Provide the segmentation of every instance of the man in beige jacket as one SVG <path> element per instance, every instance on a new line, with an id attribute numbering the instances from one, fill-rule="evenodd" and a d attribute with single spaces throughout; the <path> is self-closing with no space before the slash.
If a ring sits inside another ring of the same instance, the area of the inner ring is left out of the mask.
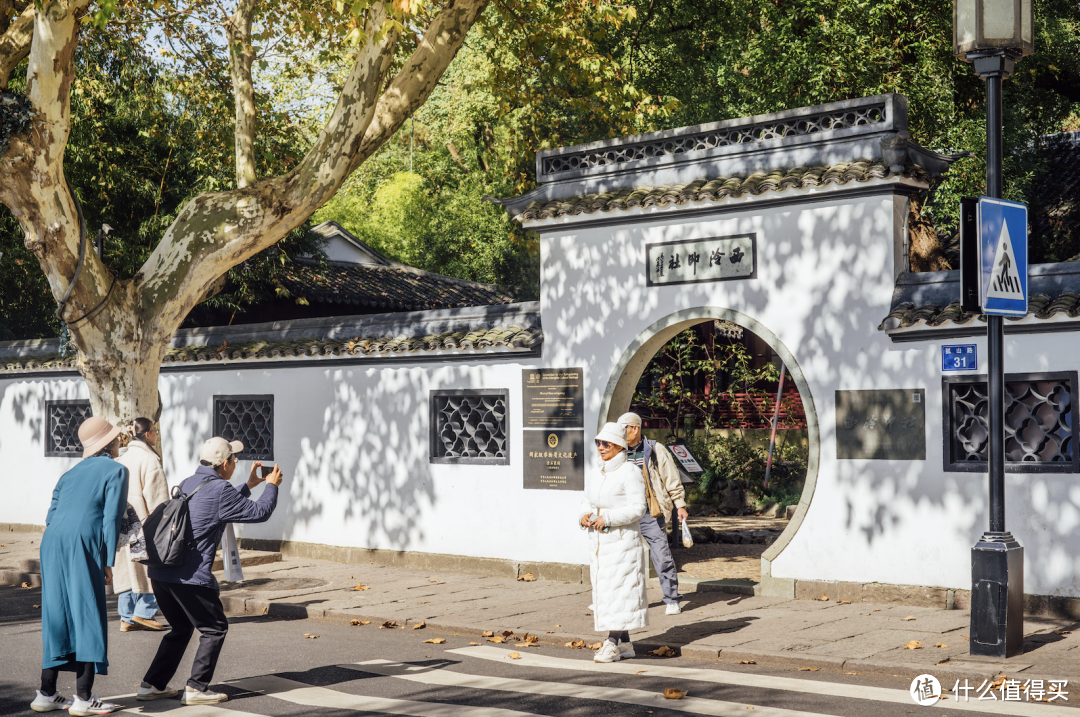
<path id="1" fill-rule="evenodd" d="M 663 443 L 642 438 L 641 419 L 636 413 L 627 413 L 619 418 L 618 423 L 626 427 L 627 441 L 627 460 L 642 469 L 648 486 L 656 498 L 661 510 L 660 515 L 654 516 L 647 510 L 639 522 L 642 534 L 649 546 L 652 559 L 663 590 L 666 614 L 675 615 L 681 612 L 680 601 L 684 598 L 678 592 L 677 571 L 665 531 L 665 517 L 670 515 L 673 508 L 677 509 L 679 519 L 685 521 L 688 517 L 685 500 L 685 492 L 674 457 Z"/>
<path id="2" fill-rule="evenodd" d="M 117 460 L 128 468 L 129 473 L 127 501 L 134 509 L 140 521 L 144 521 L 155 508 L 169 499 L 169 489 L 160 459 L 153 447 L 158 443 L 157 426 L 147 418 L 138 418 L 127 427 L 133 437 L 126 450 Z M 118 551 L 113 574 L 113 591 L 118 597 L 118 609 L 121 619 L 121 631 L 148 630 L 163 630 L 164 626 L 153 618 L 159 610 L 145 565 L 130 560 L 130 549 L 126 545 Z"/>

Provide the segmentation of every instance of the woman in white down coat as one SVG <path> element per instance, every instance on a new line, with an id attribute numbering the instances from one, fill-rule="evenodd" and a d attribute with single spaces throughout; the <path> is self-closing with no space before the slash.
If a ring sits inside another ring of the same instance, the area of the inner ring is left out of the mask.
<path id="1" fill-rule="evenodd" d="M 157 428 L 149 418 L 136 418 L 127 429 L 133 437 L 126 450 L 117 460 L 129 469 L 127 501 L 134 509 L 140 521 L 144 521 L 155 508 L 169 499 L 169 488 L 160 459 L 154 449 L 158 439 Z M 118 598 L 118 609 L 121 619 L 121 631 L 146 630 L 163 630 L 164 626 L 153 618 L 159 610 L 145 566 L 130 559 L 130 548 L 125 545 L 117 553 L 113 575 L 113 589 Z"/>
<path id="2" fill-rule="evenodd" d="M 597 631 L 608 631 L 608 636 L 594 657 L 596 662 L 611 662 L 635 656 L 628 631 L 648 626 L 645 555 L 638 521 L 647 509 L 644 480 L 641 471 L 626 460 L 625 428 L 615 423 L 607 423 L 596 437 L 596 444 L 604 464 L 599 474 L 591 473 L 587 478 L 579 525 L 588 529 L 593 603 L 594 626 Z"/>

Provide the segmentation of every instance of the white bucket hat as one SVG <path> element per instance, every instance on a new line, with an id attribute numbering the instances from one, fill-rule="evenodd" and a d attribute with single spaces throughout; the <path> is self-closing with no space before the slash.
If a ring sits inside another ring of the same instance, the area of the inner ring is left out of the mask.
<path id="1" fill-rule="evenodd" d="M 619 417 L 618 424 L 625 426 L 636 426 L 640 427 L 642 425 L 642 421 L 639 415 L 632 412 L 628 412 Z"/>
<path id="2" fill-rule="evenodd" d="M 606 441 L 617 445 L 625 449 L 627 446 L 625 427 L 617 423 L 611 422 L 607 422 L 596 436 L 596 440 Z"/>

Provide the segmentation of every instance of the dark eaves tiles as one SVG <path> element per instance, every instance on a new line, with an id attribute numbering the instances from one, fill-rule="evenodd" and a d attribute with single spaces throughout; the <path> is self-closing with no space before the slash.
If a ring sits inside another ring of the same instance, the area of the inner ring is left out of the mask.
<path id="1" fill-rule="evenodd" d="M 524 328 L 514 325 L 474 331 L 447 332 L 433 335 L 409 337 L 405 336 L 357 337 L 350 339 L 303 339 L 288 341 L 255 341 L 235 345 L 174 347 L 163 359 L 163 365 L 173 365 L 303 358 L 329 359 L 378 355 L 408 355 L 450 351 L 481 352 L 488 350 L 525 351 L 532 350 L 544 340 L 541 328 Z M 10 358 L 0 365 L 0 374 L 32 371 L 76 369 L 76 356 L 63 357 L 52 356 Z"/>
<path id="2" fill-rule="evenodd" d="M 962 311 L 958 300 L 943 307 L 932 304 L 918 306 L 909 302 L 901 303 L 893 309 L 878 326 L 878 330 L 892 330 L 900 328 L 909 328 L 923 323 L 934 328 L 949 322 L 956 325 L 964 325 L 975 319 L 985 322 L 986 316 Z M 1029 315 L 1039 320 L 1048 320 L 1062 314 L 1070 318 L 1080 317 L 1080 292 L 1068 291 L 1052 296 L 1044 293 L 1029 297 Z M 1006 317 L 1010 321 L 1019 321 L 1025 317 Z"/>
<path id="3" fill-rule="evenodd" d="M 927 171 L 917 165 L 907 165 L 902 172 L 892 172 L 883 161 L 860 160 L 827 166 L 799 167 L 752 174 L 746 177 L 735 176 L 696 180 L 685 184 L 662 186 L 625 188 L 597 194 L 581 195 L 564 199 L 533 202 L 515 219 L 520 222 L 540 220 L 639 208 L 661 207 L 696 202 L 719 202 L 727 199 L 786 190 L 861 182 L 898 176 L 929 182 L 931 178 Z"/>

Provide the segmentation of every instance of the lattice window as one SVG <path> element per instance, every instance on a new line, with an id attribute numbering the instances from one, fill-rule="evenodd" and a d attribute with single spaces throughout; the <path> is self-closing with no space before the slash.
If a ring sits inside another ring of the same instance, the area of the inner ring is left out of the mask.
<path id="1" fill-rule="evenodd" d="M 809 135 L 821 132 L 882 123 L 886 122 L 885 103 L 855 109 L 839 110 L 813 115 L 725 128 L 677 137 L 673 137 L 546 157 L 541 162 L 542 174 L 547 175 L 592 169 L 637 161 L 676 156 L 685 153 L 793 136 Z"/>
<path id="2" fill-rule="evenodd" d="M 1035 374 L 1006 374 L 1004 399 L 1006 471 L 1011 472 L 1080 472 L 1080 452 L 1077 445 L 1077 372 Z M 982 377 L 950 377 L 943 379 L 944 419 L 944 468 L 948 471 L 986 472 L 987 468 L 989 409 L 986 380 Z"/>
<path id="3" fill-rule="evenodd" d="M 509 464 L 508 415 L 508 389 L 477 389 L 473 390 L 448 390 L 432 391 L 430 397 L 431 426 L 430 445 L 430 462 L 435 463 L 480 464 Z"/>
<path id="4" fill-rule="evenodd" d="M 230 440 L 239 440 L 244 444 L 245 450 L 237 455 L 241 460 L 252 460 L 271 461 L 274 457 L 274 397 L 270 395 L 241 395 L 237 396 L 214 396 L 214 435 Z"/>
<path id="5" fill-rule="evenodd" d="M 83 446 L 78 437 L 78 427 L 92 414 L 89 400 L 68 400 L 66 401 L 46 401 L 45 457 L 81 457 Z"/>

